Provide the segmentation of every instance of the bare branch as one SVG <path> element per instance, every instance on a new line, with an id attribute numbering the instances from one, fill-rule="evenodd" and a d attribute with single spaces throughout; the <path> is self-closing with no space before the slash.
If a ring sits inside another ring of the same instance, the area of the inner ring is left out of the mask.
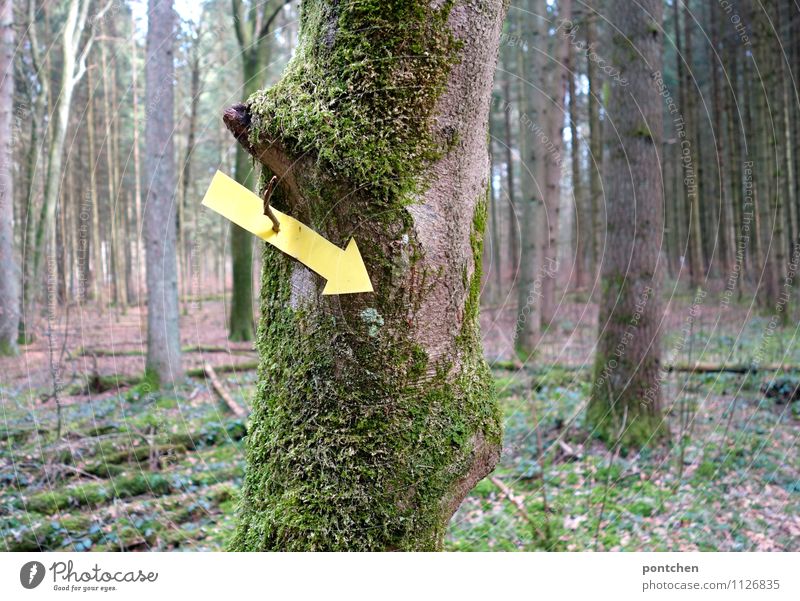
<path id="1" fill-rule="evenodd" d="M 93 26 L 88 38 L 76 61 L 76 70 L 73 76 L 73 83 L 77 84 L 86 72 L 86 64 L 88 56 L 95 40 L 95 31 Z M 108 0 L 106 4 L 93 16 L 92 21 L 93 23 L 103 18 L 107 11 L 111 8 L 113 0 Z M 87 11 L 89 1 L 84 5 Z M 85 24 L 86 15 L 84 13 L 83 18 Z M 81 31 L 83 26 L 82 24 Z"/>
<path id="2" fill-rule="evenodd" d="M 241 0 L 232 0 L 232 8 L 235 33 L 241 49 L 243 50 L 249 46 L 250 42 L 249 37 L 244 25 L 244 21 L 243 8 Z"/>
<path id="3" fill-rule="evenodd" d="M 293 0 L 283 0 L 280 4 L 263 24 L 259 32 L 258 38 L 258 42 L 261 43 L 265 39 L 268 34 L 272 24 L 286 5 L 290 4 Z"/>

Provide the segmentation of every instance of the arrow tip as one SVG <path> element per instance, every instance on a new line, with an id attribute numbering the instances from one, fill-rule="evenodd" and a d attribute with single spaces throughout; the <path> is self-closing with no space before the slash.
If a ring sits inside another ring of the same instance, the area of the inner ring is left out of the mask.
<path id="1" fill-rule="evenodd" d="M 335 275 L 329 279 L 322 293 L 323 295 L 356 293 L 373 292 L 373 286 L 357 245 L 355 239 L 351 238 L 345 250 L 340 256 Z"/>

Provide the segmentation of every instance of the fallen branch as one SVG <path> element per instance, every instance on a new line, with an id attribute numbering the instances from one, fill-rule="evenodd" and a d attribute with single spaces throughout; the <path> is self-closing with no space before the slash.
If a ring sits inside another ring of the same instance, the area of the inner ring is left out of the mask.
<path id="1" fill-rule="evenodd" d="M 490 476 L 489 479 L 501 492 L 506 499 L 514 505 L 519 515 L 533 527 L 539 537 L 543 537 L 544 536 L 533 519 L 528 513 L 523 502 L 519 497 L 515 496 L 510 488 L 498 478 L 494 476 Z"/>
<path id="2" fill-rule="evenodd" d="M 769 372 L 788 372 L 800 370 L 800 365 L 769 364 L 763 365 L 739 364 L 724 364 L 702 363 L 695 363 L 694 365 L 682 364 L 671 365 L 666 367 L 666 371 L 675 372 L 712 373 L 739 373 L 744 374 L 748 373 Z"/>
<path id="3" fill-rule="evenodd" d="M 243 372 L 252 371 L 258 368 L 258 361 L 249 361 L 246 362 L 218 365 L 213 368 L 217 374 L 222 373 Z M 204 367 L 186 369 L 185 373 L 189 377 L 204 377 L 207 375 Z"/>
<path id="4" fill-rule="evenodd" d="M 146 352 L 140 349 L 126 349 L 80 348 L 77 352 L 77 356 L 113 357 L 132 356 L 144 356 Z M 245 349 L 239 349 L 222 346 L 208 345 L 193 345 L 180 348 L 182 353 L 218 353 L 241 354 L 250 354 L 255 352 L 253 348 Z"/>
<path id="5" fill-rule="evenodd" d="M 694 365 L 688 364 L 665 365 L 665 371 L 680 373 L 688 372 L 697 373 L 738 373 L 742 374 L 764 372 L 791 372 L 800 371 L 800 365 L 770 364 L 760 365 L 736 364 L 695 363 Z M 490 364 L 493 369 L 512 371 L 526 369 L 526 365 L 516 360 L 510 361 L 497 361 Z M 581 371 L 588 368 L 584 365 L 553 365 L 549 367 L 565 371 Z"/>
<path id="6" fill-rule="evenodd" d="M 247 418 L 247 411 L 232 398 L 227 390 L 218 378 L 214 369 L 210 364 L 206 363 L 204 366 L 205 373 L 211 382 L 212 386 L 215 391 L 222 399 L 236 416 L 240 418 Z"/>

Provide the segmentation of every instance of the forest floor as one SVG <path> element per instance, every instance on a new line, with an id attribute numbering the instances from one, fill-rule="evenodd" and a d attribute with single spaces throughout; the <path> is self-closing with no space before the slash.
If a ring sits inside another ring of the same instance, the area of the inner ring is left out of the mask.
<path id="1" fill-rule="evenodd" d="M 503 457 L 492 477 L 479 483 L 451 521 L 445 548 L 456 550 L 800 550 L 800 402 L 764 396 L 762 387 L 778 375 L 773 373 L 671 373 L 663 391 L 672 444 L 638 453 L 611 450 L 591 437 L 582 420 L 588 394 L 594 321 L 590 304 L 573 303 L 550 330 L 534 359 L 523 363 L 510 355 L 507 332 L 513 332 L 513 314 L 497 309 L 483 311 L 484 337 L 506 421 Z M 49 338 L 46 325 L 39 324 L 40 337 L 17 359 L 0 359 L 0 537 L 6 550 L 221 550 L 232 533 L 237 495 L 244 469 L 243 440 L 247 422 L 219 399 L 202 370 L 205 362 L 215 366 L 234 403 L 247 408 L 256 386 L 252 345 L 226 342 L 224 308 L 218 299 L 187 305 L 182 324 L 185 365 L 192 372 L 176 399 L 146 395 L 136 382 L 143 372 L 145 317 L 139 309 L 101 314 L 73 310 L 68 321 L 63 313 Z M 793 328 L 777 328 L 765 340 L 766 320 L 732 308 L 722 317 L 699 311 L 682 345 L 677 339 L 686 315 L 686 303 L 669 314 L 664 346 L 681 351 L 670 360 L 748 364 L 755 361 L 800 365 L 800 349 Z M 60 383 L 61 437 L 57 436 L 59 411 L 52 394 L 52 380 Z M 49 369 L 51 348 L 58 369 Z"/>

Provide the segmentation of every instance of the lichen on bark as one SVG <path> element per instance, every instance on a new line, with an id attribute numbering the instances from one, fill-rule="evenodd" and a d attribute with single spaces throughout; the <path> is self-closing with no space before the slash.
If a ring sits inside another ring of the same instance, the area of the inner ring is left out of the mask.
<path id="1" fill-rule="evenodd" d="M 226 123 L 244 146 L 282 180 L 273 202 L 341 246 L 355 235 L 375 289 L 375 293 L 326 297 L 320 294 L 324 281 L 266 245 L 261 287 L 262 315 L 257 340 L 261 361 L 247 444 L 248 464 L 232 550 L 433 550 L 441 548 L 448 520 L 473 485 L 492 470 L 500 454 L 501 422 L 479 336 L 480 263 L 488 181 L 486 139 L 490 85 L 504 7 L 502 2 L 338 1 L 313 0 L 302 3 L 300 45 L 281 82 L 226 112 Z M 469 102 L 459 101 L 472 87 L 477 91 Z"/>

